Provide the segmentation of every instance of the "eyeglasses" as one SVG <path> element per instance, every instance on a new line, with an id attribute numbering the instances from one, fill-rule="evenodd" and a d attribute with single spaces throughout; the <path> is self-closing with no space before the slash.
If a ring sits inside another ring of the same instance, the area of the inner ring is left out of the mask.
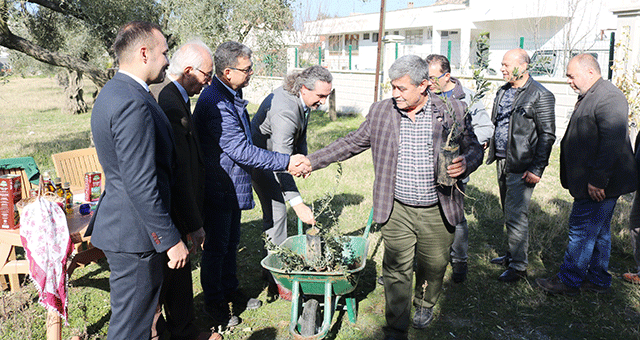
<path id="1" fill-rule="evenodd" d="M 213 71 L 209 73 L 205 73 L 205 72 L 197 68 L 196 69 L 196 70 L 203 74 L 205 76 L 205 80 L 207 81 L 211 80 L 213 75 Z"/>
<path id="2" fill-rule="evenodd" d="M 242 69 L 237 68 L 233 67 L 229 67 L 230 69 L 239 71 L 244 73 L 248 75 L 250 72 L 251 74 L 252 68 L 254 66 L 249 66 L 248 68 Z"/>
<path id="3" fill-rule="evenodd" d="M 435 82 L 442 78 L 443 77 L 447 74 L 449 73 L 443 73 L 443 74 L 437 77 L 434 76 L 430 77 L 429 76 L 429 80 L 432 82 Z"/>

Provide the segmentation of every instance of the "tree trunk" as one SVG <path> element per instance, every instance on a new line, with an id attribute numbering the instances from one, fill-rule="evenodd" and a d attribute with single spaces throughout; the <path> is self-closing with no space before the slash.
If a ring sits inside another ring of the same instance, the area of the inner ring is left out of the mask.
<path id="1" fill-rule="evenodd" d="M 82 76 L 82 72 L 73 71 L 65 70 L 58 74 L 58 82 L 65 90 L 65 97 L 66 101 L 62 112 L 69 114 L 81 114 L 87 112 L 88 108 L 87 104 L 83 99 Z"/>
<path id="2" fill-rule="evenodd" d="M 328 113 L 331 121 L 335 121 L 337 120 L 336 101 L 336 95 L 335 88 L 333 88 L 330 94 L 329 99 L 329 108 Z"/>

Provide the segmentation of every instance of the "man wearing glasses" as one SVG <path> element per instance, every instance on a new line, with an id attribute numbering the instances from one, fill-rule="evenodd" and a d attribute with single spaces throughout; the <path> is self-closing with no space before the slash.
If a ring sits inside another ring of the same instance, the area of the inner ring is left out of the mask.
<path id="1" fill-rule="evenodd" d="M 249 117 L 246 107 L 249 101 L 242 99 L 242 88 L 247 86 L 253 73 L 250 48 L 237 42 L 229 41 L 218 46 L 214 56 L 215 74 L 211 81 L 211 85 L 205 89 L 199 98 L 193 114 L 194 122 L 203 152 L 205 169 L 204 229 L 206 233 L 201 264 L 201 282 L 203 289 L 205 304 L 204 311 L 218 324 L 228 327 L 237 325 L 240 321 L 238 317 L 230 313 L 228 302 L 245 309 L 255 309 L 261 306 L 261 301 L 254 298 L 248 298 L 239 291 L 239 283 L 236 273 L 236 255 L 240 237 L 241 210 L 253 209 L 254 205 L 250 174 L 253 168 L 271 171 L 288 171 L 297 176 L 310 171 L 303 163 L 305 157 L 301 155 L 290 155 L 266 150 L 253 145 Z"/>
<path id="2" fill-rule="evenodd" d="M 192 123 L 190 97 L 200 93 L 204 85 L 210 83 L 213 70 L 212 52 L 202 41 L 195 40 L 183 45 L 174 53 L 164 83 L 150 86 L 151 90 L 171 124 L 176 148 L 176 163 L 170 211 L 172 220 L 180 232 L 182 240 L 186 243 L 189 234 L 195 246 L 201 246 L 204 241 L 203 219 L 202 215 L 204 196 L 204 164 L 195 129 Z M 210 332 L 200 333 L 194 322 L 195 318 L 192 283 L 191 266 L 189 262 L 180 269 L 165 268 L 163 285 L 161 290 L 159 306 L 164 306 L 164 318 L 159 307 L 152 328 L 152 339 L 159 339 L 166 329 L 171 335 L 171 339 L 222 339 L 219 334 Z"/>
<path id="3" fill-rule="evenodd" d="M 484 106 L 480 100 L 471 104 L 471 99 L 474 94 L 472 90 L 462 86 L 459 80 L 451 76 L 450 61 L 444 55 L 431 54 L 425 59 L 429 66 L 429 70 L 430 90 L 439 96 L 464 101 L 467 105 L 474 132 L 480 144 L 485 148 L 493 134 L 494 130 L 493 124 Z M 465 218 L 463 221 L 456 225 L 454 241 L 451 247 L 451 262 L 453 271 L 452 280 L 456 283 L 460 283 L 466 280 L 468 268 L 467 264 L 468 252 L 468 226 Z M 465 190 L 469 178 L 467 176 L 462 182 L 461 190 Z"/>

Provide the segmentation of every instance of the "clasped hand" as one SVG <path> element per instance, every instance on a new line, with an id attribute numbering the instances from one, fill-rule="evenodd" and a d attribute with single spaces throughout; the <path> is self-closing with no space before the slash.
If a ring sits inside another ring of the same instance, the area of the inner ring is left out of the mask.
<path id="1" fill-rule="evenodd" d="M 301 154 L 298 154 L 290 156 L 290 160 L 287 171 L 293 175 L 293 176 L 307 178 L 310 174 L 312 170 L 311 164 L 308 158 Z"/>

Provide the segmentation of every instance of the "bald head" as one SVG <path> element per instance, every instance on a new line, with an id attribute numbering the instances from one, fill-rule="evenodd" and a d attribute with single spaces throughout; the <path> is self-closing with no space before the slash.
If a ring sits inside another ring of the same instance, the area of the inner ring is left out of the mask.
<path id="1" fill-rule="evenodd" d="M 528 66 L 530 62 L 530 59 L 526 51 L 522 49 L 514 49 L 505 53 L 501 65 L 502 65 L 501 70 L 504 80 L 516 88 L 523 86 L 529 78 L 528 70 Z"/>
<path id="2" fill-rule="evenodd" d="M 576 63 L 583 69 L 589 69 L 593 70 L 593 72 L 599 76 L 601 75 L 601 70 L 599 65 L 596 59 L 590 54 L 584 53 L 576 56 L 571 59 L 569 63 Z"/>
<path id="3" fill-rule="evenodd" d="M 567 82 L 576 93 L 583 95 L 601 78 L 600 68 L 597 62 L 593 56 L 589 54 L 580 54 L 571 59 L 567 67 Z"/>
<path id="4" fill-rule="evenodd" d="M 509 51 L 505 54 L 505 56 L 509 55 L 515 57 L 520 63 L 527 64 L 527 66 L 530 62 L 530 58 L 527 52 L 523 49 L 517 48 L 518 49 L 513 49 Z"/>

